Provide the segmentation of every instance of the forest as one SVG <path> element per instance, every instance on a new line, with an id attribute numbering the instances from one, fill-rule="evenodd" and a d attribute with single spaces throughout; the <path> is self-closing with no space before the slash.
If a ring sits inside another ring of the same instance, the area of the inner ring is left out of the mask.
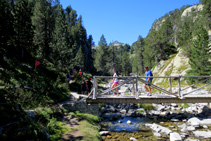
<path id="1" fill-rule="evenodd" d="M 187 75 L 210 75 L 211 73 L 209 38 L 207 31 L 211 29 L 211 0 L 201 0 L 200 3 L 204 5 L 203 10 L 199 12 L 193 10 L 189 16 L 181 17 L 181 15 L 188 5 L 170 12 L 154 22 L 146 38 L 139 36 L 137 40 L 131 45 L 114 46 L 112 43 L 108 44 L 104 35 L 102 35 L 98 44 L 98 48 L 93 49 L 94 44 L 92 35 L 88 35 L 83 24 L 82 16 L 78 14 L 70 5 L 64 9 L 58 0 L 0 0 L 0 96 L 0 140 L 32 140 L 34 139 L 47 140 L 46 132 L 50 134 L 52 140 L 56 140 L 60 137 L 57 133 L 63 128 L 62 123 L 59 122 L 59 113 L 45 107 L 43 110 L 37 109 L 37 112 L 40 113 L 39 122 L 35 122 L 28 117 L 24 111 L 32 108 L 49 106 L 64 100 L 68 98 L 70 91 L 65 85 L 66 74 L 71 73 L 73 69 L 81 69 L 88 74 L 93 75 L 111 75 L 112 68 L 116 68 L 121 76 L 125 76 L 133 74 L 138 75 L 144 75 L 144 66 L 148 66 L 152 69 L 159 61 L 168 59 L 172 54 L 176 54 L 178 48 L 182 48 L 190 60 L 191 69 Z M 35 61 L 39 61 L 40 65 L 34 70 Z M 79 81 L 74 87 L 80 87 Z M 55 124 L 51 124 L 53 119 Z"/>

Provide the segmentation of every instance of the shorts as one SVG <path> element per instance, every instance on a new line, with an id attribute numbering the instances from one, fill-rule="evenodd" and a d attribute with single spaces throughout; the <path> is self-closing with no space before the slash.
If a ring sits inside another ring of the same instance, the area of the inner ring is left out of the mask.
<path id="1" fill-rule="evenodd" d="M 91 92 L 91 88 L 88 88 L 87 91 L 89 94 Z"/>
<path id="2" fill-rule="evenodd" d="M 152 83 L 152 81 L 147 81 L 149 82 L 144 84 L 150 86 Z"/>
<path id="3" fill-rule="evenodd" d="M 117 83 L 119 82 L 114 82 L 115 85 L 119 84 Z"/>
<path id="4" fill-rule="evenodd" d="M 82 88 L 82 91 L 86 91 L 86 88 Z"/>

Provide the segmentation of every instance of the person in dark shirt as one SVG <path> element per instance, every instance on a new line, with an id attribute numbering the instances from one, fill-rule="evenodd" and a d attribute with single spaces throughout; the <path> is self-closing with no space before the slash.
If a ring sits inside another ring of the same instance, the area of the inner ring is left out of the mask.
<path id="1" fill-rule="evenodd" d="M 81 87 L 81 93 L 84 94 L 85 94 L 86 90 L 86 82 L 85 84 L 84 80 L 82 80 Z"/>
<path id="2" fill-rule="evenodd" d="M 87 91 L 89 96 L 89 92 L 90 93 L 93 86 L 92 82 L 91 81 L 91 76 L 86 83 Z"/>

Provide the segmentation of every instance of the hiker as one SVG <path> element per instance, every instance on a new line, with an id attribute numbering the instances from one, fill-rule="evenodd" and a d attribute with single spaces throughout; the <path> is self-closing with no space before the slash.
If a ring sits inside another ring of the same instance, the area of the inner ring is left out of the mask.
<path id="1" fill-rule="evenodd" d="M 77 72 L 75 68 L 73 71 L 74 78 L 77 74 Z"/>
<path id="2" fill-rule="evenodd" d="M 146 73 L 146 81 L 147 81 L 144 86 L 147 92 L 147 96 L 152 96 L 151 89 L 152 79 L 154 78 L 149 78 L 154 75 L 152 74 L 151 69 L 150 71 L 148 67 L 143 68 L 145 69 Z M 148 85 L 148 89 L 147 87 Z"/>
<path id="3" fill-rule="evenodd" d="M 93 86 L 92 82 L 91 81 L 91 77 L 89 77 L 88 81 L 86 83 L 87 91 L 88 95 L 89 95 Z"/>
<path id="4" fill-rule="evenodd" d="M 86 92 L 86 82 L 85 84 L 84 80 L 82 80 L 81 87 L 81 94 L 85 94 Z"/>
<path id="5" fill-rule="evenodd" d="M 69 73 L 66 74 L 67 81 L 69 84 L 70 78 L 70 77 Z"/>
<path id="6" fill-rule="evenodd" d="M 113 83 L 111 87 L 111 89 L 118 86 L 118 78 L 113 78 L 112 83 Z M 118 77 L 117 72 L 114 68 L 113 70 L 113 74 L 114 72 L 113 77 Z M 118 88 L 116 88 L 117 95 L 119 96 Z M 115 95 L 114 90 L 112 90 L 113 92 L 113 97 Z"/>
<path id="7" fill-rule="evenodd" d="M 79 73 L 82 78 L 83 75 L 83 73 L 80 68 Z"/>

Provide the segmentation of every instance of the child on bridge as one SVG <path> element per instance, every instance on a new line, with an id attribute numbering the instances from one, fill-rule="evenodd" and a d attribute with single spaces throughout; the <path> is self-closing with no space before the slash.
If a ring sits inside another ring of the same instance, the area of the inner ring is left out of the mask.
<path id="1" fill-rule="evenodd" d="M 118 86 L 118 78 L 113 78 L 112 83 L 113 83 L 111 87 L 111 89 Z M 113 74 L 114 72 L 113 77 L 118 77 L 117 72 L 114 68 L 113 70 Z M 117 95 L 119 96 L 118 88 L 116 88 Z M 114 90 L 112 90 L 113 92 L 113 96 L 115 96 Z"/>

